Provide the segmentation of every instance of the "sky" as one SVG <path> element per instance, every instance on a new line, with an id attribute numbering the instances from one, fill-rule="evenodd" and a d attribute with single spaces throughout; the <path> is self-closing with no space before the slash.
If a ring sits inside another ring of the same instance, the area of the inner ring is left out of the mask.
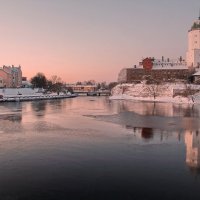
<path id="1" fill-rule="evenodd" d="M 161 56 L 172 58 L 185 57 L 187 49 L 187 33 L 194 21 L 198 18 L 200 5 L 199 0 L 169 0 L 165 1 L 157 0 L 0 0 L 0 66 L 5 65 L 9 65 L 22 66 L 23 75 L 29 79 L 39 72 L 44 73 L 49 79 L 53 74 L 61 77 L 63 81 L 70 83 L 88 80 L 95 80 L 98 82 L 106 81 L 107 82 L 116 81 L 119 72 L 122 68 L 129 67 L 139 63 L 142 58 L 149 57 L 161 58 Z"/>

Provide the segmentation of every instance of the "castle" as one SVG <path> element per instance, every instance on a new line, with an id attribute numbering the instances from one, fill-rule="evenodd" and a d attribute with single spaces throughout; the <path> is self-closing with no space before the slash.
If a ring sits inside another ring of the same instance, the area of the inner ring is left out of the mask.
<path id="1" fill-rule="evenodd" d="M 200 83 L 200 15 L 198 19 L 194 22 L 191 28 L 188 32 L 188 50 L 186 54 L 186 61 L 180 55 L 180 59 L 174 60 L 167 58 L 166 60 L 163 56 L 161 59 L 157 59 L 150 57 L 144 59 L 137 65 L 132 68 L 125 68 L 121 70 L 118 76 L 118 83 L 122 83 L 141 82 L 141 80 L 151 80 L 156 81 L 173 82 L 178 81 L 193 82 Z"/>

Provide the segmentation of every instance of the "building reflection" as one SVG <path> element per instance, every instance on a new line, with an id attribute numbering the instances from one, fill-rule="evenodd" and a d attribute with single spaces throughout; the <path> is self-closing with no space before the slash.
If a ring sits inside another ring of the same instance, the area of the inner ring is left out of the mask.
<path id="1" fill-rule="evenodd" d="M 22 120 L 22 104 L 19 102 L 15 103 L 9 103 L 3 104 L 0 108 L 1 109 L 0 120 L 4 120 L 14 122 L 21 122 Z"/>
<path id="2" fill-rule="evenodd" d="M 153 129 L 151 128 L 142 128 L 141 134 L 142 138 L 146 139 L 150 139 L 153 138 Z"/>
<path id="3" fill-rule="evenodd" d="M 197 131 L 186 131 L 185 135 L 186 153 L 186 162 L 188 166 L 189 166 L 192 171 L 200 171 L 200 134 L 199 130 L 195 130 Z"/>
<path id="4" fill-rule="evenodd" d="M 0 119 L 1 119 L 13 122 L 21 122 L 22 120 L 22 114 L 20 113 L 16 114 L 14 114 L 4 115 L 0 117 Z"/>
<path id="5" fill-rule="evenodd" d="M 143 139 L 156 142 L 156 139 L 159 134 L 160 136 L 160 142 L 165 141 L 165 142 L 170 140 L 171 139 L 179 141 L 181 141 L 181 135 L 185 136 L 183 138 L 185 142 L 186 150 L 186 163 L 188 167 L 189 167 L 191 171 L 196 173 L 200 173 L 200 130 L 194 130 L 190 131 L 188 130 L 181 132 L 183 131 L 175 131 L 172 133 L 171 134 L 167 131 L 158 130 L 150 128 L 133 128 L 133 130 L 139 138 L 139 137 Z"/>
<path id="6" fill-rule="evenodd" d="M 126 129 L 133 130 L 133 133 L 136 138 L 140 140 L 148 142 L 157 143 L 168 142 L 176 140 L 176 141 L 180 142 L 181 138 L 181 137 L 183 134 L 183 132 L 181 131 L 169 131 L 158 129 L 156 129 L 148 127 L 133 127 L 128 125 L 127 124 Z"/>
<path id="7" fill-rule="evenodd" d="M 144 128 L 140 128 L 136 127 L 126 126 L 126 128 L 131 130 L 132 128 L 135 137 L 141 141 L 147 141 L 156 144 L 154 143 L 171 142 L 178 142 L 183 141 L 185 142 L 186 150 L 186 163 L 192 172 L 199 173 L 200 173 L 200 130 L 191 130 L 169 131 L 165 131 L 160 129 Z"/>
<path id="8" fill-rule="evenodd" d="M 143 128 L 128 126 L 127 124 L 126 129 L 132 129 L 135 136 L 140 139 L 145 139 L 143 140 L 149 141 L 154 140 L 154 137 L 155 129 L 146 127 L 141 127 Z"/>
<path id="9" fill-rule="evenodd" d="M 147 116 L 168 116 L 172 117 L 172 116 L 191 117 L 200 117 L 200 110 L 199 106 L 187 104 L 178 104 L 166 103 L 162 103 L 156 102 L 158 103 L 152 102 L 139 102 L 127 101 L 123 101 L 118 104 L 118 111 L 121 112 L 125 111 L 137 113 L 137 114 Z"/>

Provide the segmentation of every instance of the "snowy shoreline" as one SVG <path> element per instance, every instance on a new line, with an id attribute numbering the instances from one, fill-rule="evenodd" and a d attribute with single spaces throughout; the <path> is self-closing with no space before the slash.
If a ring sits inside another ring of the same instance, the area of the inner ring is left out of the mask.
<path id="1" fill-rule="evenodd" d="M 0 103 L 3 102 L 11 102 L 28 101 L 45 100 L 57 99 L 72 98 L 77 97 L 77 95 L 69 93 L 65 94 L 64 93 L 60 93 L 59 95 L 55 93 L 48 94 L 44 94 L 37 89 L 25 88 L 18 88 L 10 89 L 12 88 L 7 88 L 5 89 L 0 89 L 0 93 L 1 97 L 0 99 Z"/>
<path id="2" fill-rule="evenodd" d="M 178 96 L 174 98 L 166 98 L 162 97 L 154 99 L 153 97 L 146 98 L 140 97 L 132 97 L 127 95 L 121 94 L 123 95 L 118 95 L 112 96 L 108 99 L 113 100 L 129 100 L 138 101 L 151 102 L 155 102 L 172 103 L 179 103 L 177 104 L 184 103 L 188 103 L 192 104 L 194 103 L 193 101 L 189 99 L 184 97 Z"/>
<path id="3" fill-rule="evenodd" d="M 15 96 L 17 95 L 4 97 L 1 100 L 0 98 L 0 102 L 14 102 L 29 101 L 44 100 L 58 99 L 71 98 L 77 97 L 77 95 L 72 94 L 70 95 L 30 95 L 32 96 L 26 95 L 21 95 Z"/>
<path id="4" fill-rule="evenodd" d="M 138 83 L 140 84 L 120 84 L 113 88 L 111 93 L 110 100 L 131 100 L 135 101 L 156 102 L 171 103 L 182 104 L 184 103 L 189 104 L 200 104 L 200 87 L 199 85 L 185 84 L 163 83 L 165 84 L 155 85 L 151 84 L 151 85 L 143 83 Z M 188 92 L 187 96 L 178 95 L 174 95 L 175 91 L 184 92 L 190 91 L 191 92 L 192 90 L 199 91 L 193 94 Z"/>

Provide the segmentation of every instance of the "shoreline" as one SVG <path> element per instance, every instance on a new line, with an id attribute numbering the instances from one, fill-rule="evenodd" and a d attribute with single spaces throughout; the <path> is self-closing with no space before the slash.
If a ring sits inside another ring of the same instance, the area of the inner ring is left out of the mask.
<path id="1" fill-rule="evenodd" d="M 185 97 L 177 96 L 173 98 L 169 97 L 156 97 L 155 99 L 152 97 L 145 98 L 143 97 L 134 97 L 127 95 L 114 95 L 108 98 L 111 100 L 129 100 L 139 102 L 154 102 L 165 103 L 182 104 L 200 104 L 200 102 L 196 101 L 194 102 L 190 99 Z"/>
<path id="2" fill-rule="evenodd" d="M 143 82 L 141 83 L 131 84 L 129 83 L 119 84 L 113 88 L 111 92 L 112 96 L 110 96 L 109 100 L 131 100 L 135 101 L 152 102 L 162 102 L 180 104 L 200 104 L 200 85 L 189 84 L 179 83 L 173 83 L 151 84 L 147 84 Z"/>
<path id="3" fill-rule="evenodd" d="M 79 95 L 74 94 L 68 95 L 64 95 L 60 94 L 62 95 L 14 95 L 6 96 L 1 99 L 0 98 L 0 103 L 7 102 L 14 102 L 31 101 L 46 100 L 61 99 L 70 98 L 74 98 L 78 96 Z"/>

